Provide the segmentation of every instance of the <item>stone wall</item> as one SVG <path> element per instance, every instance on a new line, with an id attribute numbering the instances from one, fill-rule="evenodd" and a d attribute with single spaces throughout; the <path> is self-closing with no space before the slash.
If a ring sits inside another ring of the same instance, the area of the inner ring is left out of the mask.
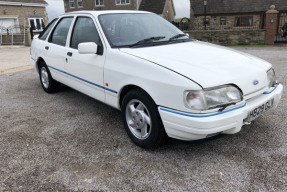
<path id="1" fill-rule="evenodd" d="M 262 27 L 261 20 L 262 15 L 260 14 L 247 14 L 245 15 L 221 15 L 211 16 L 207 16 L 208 21 L 209 19 L 209 24 L 208 28 L 215 29 L 221 27 L 219 28 L 227 29 L 231 29 L 236 28 L 235 25 L 235 18 L 238 17 L 245 16 L 252 17 L 253 22 L 252 24 L 253 28 L 254 26 L 258 28 L 258 29 Z M 205 18 L 204 16 L 196 16 L 198 17 L 193 17 L 192 22 L 192 27 L 203 26 L 204 26 L 204 22 Z M 220 25 L 220 20 L 221 18 L 225 18 L 226 22 L 226 25 Z"/>
<path id="2" fill-rule="evenodd" d="M 266 30 L 209 30 L 205 31 L 199 30 L 201 31 L 186 31 L 190 36 L 190 38 L 193 38 L 202 41 L 223 45 L 261 45 L 265 44 L 265 42 Z"/>
<path id="3" fill-rule="evenodd" d="M 22 34 L 14 34 L 13 37 L 13 45 L 23 45 L 24 39 L 24 35 Z M 12 35 L 2 35 L 2 43 L 0 44 L 7 45 L 12 45 Z M 28 47 L 30 40 L 30 36 L 26 35 L 25 36 L 25 45 L 27 45 Z M 1 41 L 1 35 L 0 37 L 0 43 Z"/>

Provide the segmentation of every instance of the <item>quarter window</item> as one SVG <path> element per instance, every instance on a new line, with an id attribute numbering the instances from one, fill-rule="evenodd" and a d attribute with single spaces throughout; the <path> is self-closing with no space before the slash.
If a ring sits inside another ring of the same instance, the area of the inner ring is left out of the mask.
<path id="1" fill-rule="evenodd" d="M 88 17 L 78 17 L 74 27 L 71 39 L 70 47 L 76 49 L 78 49 L 78 45 L 81 43 L 88 42 L 94 42 L 99 45 L 101 45 L 99 36 L 96 28 L 94 23 L 92 19 Z"/>
<path id="2" fill-rule="evenodd" d="M 119 5 L 130 4 L 130 0 L 116 0 L 116 5 Z"/>
<path id="3" fill-rule="evenodd" d="M 95 5 L 98 6 L 104 6 L 104 0 L 95 0 Z"/>
<path id="4" fill-rule="evenodd" d="M 75 8 L 75 5 L 74 0 L 69 0 L 70 9 L 71 8 Z"/>
<path id="5" fill-rule="evenodd" d="M 82 0 L 78 0 L 78 7 L 83 7 L 83 3 Z"/>
<path id="6" fill-rule="evenodd" d="M 46 39 L 51 30 L 55 24 L 57 20 L 58 19 L 55 19 L 50 23 L 49 24 L 39 36 L 39 39 L 43 40 L 47 40 Z"/>
<path id="7" fill-rule="evenodd" d="M 49 42 L 59 45 L 64 46 L 66 45 L 66 41 L 70 26 L 73 19 L 72 17 L 67 17 L 69 18 L 62 18 L 60 22 L 58 23 L 51 36 L 50 37 Z"/>

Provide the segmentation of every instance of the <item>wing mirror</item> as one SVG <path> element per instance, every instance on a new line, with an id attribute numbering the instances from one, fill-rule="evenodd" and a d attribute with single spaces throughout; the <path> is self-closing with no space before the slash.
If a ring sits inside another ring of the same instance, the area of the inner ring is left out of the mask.
<path id="1" fill-rule="evenodd" d="M 83 43 L 80 43 L 78 46 L 78 52 L 81 54 L 96 54 L 98 50 L 98 45 L 96 43 L 92 42 L 87 42 Z"/>

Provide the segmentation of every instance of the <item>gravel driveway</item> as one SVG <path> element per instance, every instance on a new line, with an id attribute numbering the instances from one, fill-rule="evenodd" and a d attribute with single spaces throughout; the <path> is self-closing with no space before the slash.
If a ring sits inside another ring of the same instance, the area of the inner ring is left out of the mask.
<path id="1" fill-rule="evenodd" d="M 193 142 L 184 142 L 172 140 L 166 145 L 156 150 L 144 150 L 134 145 L 129 139 L 121 123 L 120 112 L 67 87 L 63 87 L 58 94 L 46 94 L 42 89 L 37 75 L 31 69 L 20 72 L 0 75 L 0 184 L 0 191 L 89 191 L 188 191 L 285 191 L 287 187 L 287 119 L 286 88 L 283 97 L 277 110 L 271 111 L 260 117 L 249 126 L 244 126 L 240 133 L 233 135 L 224 135 L 205 140 Z M 239 48 L 237 49 L 256 55 L 273 63 L 280 82 L 287 86 L 287 47 L 269 47 L 267 48 Z"/>

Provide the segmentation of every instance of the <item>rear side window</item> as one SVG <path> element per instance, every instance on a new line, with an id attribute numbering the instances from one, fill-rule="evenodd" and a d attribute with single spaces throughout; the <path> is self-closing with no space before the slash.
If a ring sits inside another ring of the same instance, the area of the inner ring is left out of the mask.
<path id="1" fill-rule="evenodd" d="M 71 39 L 70 47 L 76 49 L 78 49 L 78 45 L 81 43 L 88 42 L 94 42 L 99 45 L 101 44 L 100 41 L 99 35 L 96 28 L 94 23 L 92 19 L 88 17 L 78 17 L 74 27 L 73 32 Z"/>
<path id="2" fill-rule="evenodd" d="M 48 25 L 44 30 L 39 36 L 39 39 L 43 40 L 47 40 L 46 39 L 51 30 L 55 24 L 57 20 L 58 19 L 54 19 L 53 21 L 48 24 Z"/>
<path id="3" fill-rule="evenodd" d="M 69 17 L 65 18 L 62 18 L 57 25 L 54 30 L 49 39 L 49 42 L 53 43 L 58 45 L 65 46 L 66 44 L 67 37 L 71 23 L 72 23 L 73 17 Z"/>

